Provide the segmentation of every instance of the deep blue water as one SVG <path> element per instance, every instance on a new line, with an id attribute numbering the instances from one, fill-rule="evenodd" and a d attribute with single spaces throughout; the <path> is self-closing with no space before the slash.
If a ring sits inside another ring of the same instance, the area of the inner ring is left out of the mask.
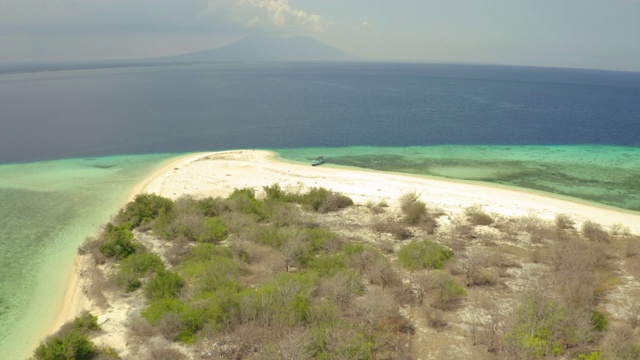
<path id="1" fill-rule="evenodd" d="M 565 195 L 640 211 L 640 73 L 488 66 L 417 64 L 331 64 L 303 63 L 299 64 L 231 64 L 113 67 L 72 69 L 58 65 L 44 72 L 31 67 L 0 68 L 0 276 L 0 301 L 0 353 L 7 359 L 23 359 L 37 345 L 55 314 L 78 245 L 122 205 L 127 191 L 175 153 L 242 148 L 277 148 L 284 157 L 304 161 L 324 153 L 330 163 L 499 183 Z M 75 159 L 14 164 L 33 160 Z M 148 156 L 106 156 L 144 153 Z"/>
<path id="2" fill-rule="evenodd" d="M 228 64 L 153 66 L 18 73 L 8 73 L 8 68 L 0 71 L 0 108 L 0 163 L 121 154 L 180 152 L 242 148 L 336 147 L 353 145 L 394 146 L 458 144 L 511 145 L 557 145 L 592 144 L 640 146 L 640 73 L 562 69 L 467 65 L 346 63 L 295 63 L 291 64 Z"/>

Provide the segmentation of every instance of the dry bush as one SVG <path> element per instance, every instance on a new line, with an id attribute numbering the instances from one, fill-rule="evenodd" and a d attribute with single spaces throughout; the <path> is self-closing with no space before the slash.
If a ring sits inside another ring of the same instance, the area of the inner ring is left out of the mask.
<path id="1" fill-rule="evenodd" d="M 319 213 L 323 214 L 325 213 L 337 211 L 350 206 L 354 204 L 353 200 L 347 196 L 340 194 L 335 193 L 331 193 L 322 203 L 317 209 Z"/>
<path id="2" fill-rule="evenodd" d="M 600 224 L 587 220 L 582 224 L 581 231 L 584 237 L 594 242 L 609 243 L 610 239 L 610 236 L 608 232 L 604 230 Z"/>
<path id="3" fill-rule="evenodd" d="M 257 242 L 259 238 L 260 230 L 257 217 L 255 215 L 236 212 L 226 213 L 221 216 L 223 222 L 227 228 L 228 232 L 232 234 L 236 234 L 239 239 L 252 242 Z"/>
<path id="4" fill-rule="evenodd" d="M 373 330 L 377 322 L 383 319 L 397 314 L 397 304 L 394 299 L 392 294 L 388 291 L 380 288 L 374 288 L 353 301 L 353 305 L 350 309 L 353 313 L 354 318 L 352 322 L 362 324 L 366 329 Z"/>
<path id="5" fill-rule="evenodd" d="M 126 323 L 127 333 L 129 339 L 138 339 L 144 341 L 152 337 L 156 334 L 156 330 L 150 325 L 148 321 L 139 315 L 134 315 L 129 317 Z"/>
<path id="6" fill-rule="evenodd" d="M 464 216 L 458 215 L 454 216 L 451 216 L 448 224 L 442 225 L 439 226 L 436 232 L 437 236 L 447 245 L 456 252 L 462 251 L 468 244 L 472 238 L 473 230 L 473 226 L 470 225 Z"/>
<path id="7" fill-rule="evenodd" d="M 477 239 L 482 245 L 487 246 L 495 246 L 497 241 L 501 239 L 504 235 L 497 229 L 492 227 L 484 226 L 476 226 L 473 230 L 471 237 Z"/>
<path id="8" fill-rule="evenodd" d="M 187 358 L 186 355 L 175 349 L 170 347 L 170 344 L 164 343 L 159 344 L 154 342 L 148 349 L 149 359 L 156 360 L 182 360 Z"/>
<path id="9" fill-rule="evenodd" d="M 640 238 L 636 236 L 635 236 L 628 238 L 626 244 L 625 253 L 626 257 L 633 257 L 640 256 Z"/>
<path id="10" fill-rule="evenodd" d="M 494 220 L 492 216 L 482 210 L 482 206 L 478 205 L 472 205 L 464 210 L 464 213 L 469 223 L 475 226 L 481 225 L 485 225 L 487 226 L 493 224 Z"/>
<path id="11" fill-rule="evenodd" d="M 466 286 L 478 286 L 493 285 L 497 283 L 498 279 L 498 275 L 497 270 L 489 269 L 488 268 L 495 260 L 492 258 L 487 250 L 479 248 L 472 248 L 467 250 L 464 256 L 458 260 L 457 265 L 462 271 L 461 271 L 464 276 Z"/>
<path id="12" fill-rule="evenodd" d="M 640 358 L 640 341 L 639 337 L 631 327 L 626 325 L 622 325 L 611 328 L 607 333 L 604 340 L 604 355 L 603 359 L 626 360 L 636 360 Z"/>
<path id="13" fill-rule="evenodd" d="M 307 218 L 297 205 L 290 203 L 275 201 L 265 202 L 270 222 L 279 226 L 295 226 L 304 224 L 307 220 Z"/>
<path id="14" fill-rule="evenodd" d="M 426 286 L 432 295 L 430 304 L 433 307 L 441 309 L 451 309 L 458 305 L 459 302 L 466 294 L 465 290 L 459 285 L 454 277 L 448 272 L 441 270 L 434 270 L 426 274 Z"/>
<path id="15" fill-rule="evenodd" d="M 308 328 L 295 328 L 288 331 L 280 340 L 276 345 L 275 350 L 275 356 L 269 356 L 269 359 L 279 359 L 283 360 L 296 359 L 298 360 L 311 359 L 312 355 L 308 346 L 310 342 L 310 334 Z"/>
<path id="16" fill-rule="evenodd" d="M 426 204 L 420 200 L 420 195 L 414 192 L 409 192 L 401 195 L 399 199 L 400 205 L 401 210 L 404 215 L 404 221 L 411 225 L 415 225 L 421 222 L 427 215 Z"/>
<path id="17" fill-rule="evenodd" d="M 107 259 L 105 255 L 99 250 L 100 245 L 105 241 L 105 231 L 104 226 L 99 233 L 101 234 L 95 237 L 90 237 L 86 238 L 84 243 L 78 248 L 78 255 L 90 254 L 93 260 L 97 265 L 101 265 L 106 263 Z"/>
<path id="18" fill-rule="evenodd" d="M 627 320 L 627 322 L 631 327 L 634 330 L 640 327 L 640 303 L 632 303 L 630 307 L 629 314 Z"/>
<path id="19" fill-rule="evenodd" d="M 596 287 L 598 284 L 597 280 L 594 276 L 594 271 L 607 271 L 608 267 L 606 255 L 606 251 L 599 244 L 587 242 L 580 240 L 572 240 L 564 242 L 556 242 L 549 247 L 546 256 L 545 261 L 551 268 L 554 273 L 553 282 L 558 289 L 562 300 L 568 306 L 585 308 L 591 306 L 596 300 Z"/>
<path id="20" fill-rule="evenodd" d="M 528 216 L 520 217 L 515 219 L 519 231 L 523 231 L 529 234 L 530 240 L 533 243 L 540 243 L 544 240 L 552 237 L 553 231 L 550 224 L 533 214 L 529 214 Z"/>
<path id="21" fill-rule="evenodd" d="M 640 280 L 640 259 L 636 256 L 628 258 L 625 261 L 625 269 L 635 278 Z"/>
<path id="22" fill-rule="evenodd" d="M 632 235 L 630 229 L 622 224 L 618 223 L 611 225 L 611 227 L 610 234 L 614 236 L 621 237 L 625 237 L 630 236 Z"/>
<path id="23" fill-rule="evenodd" d="M 571 230 L 575 229 L 575 222 L 569 215 L 565 214 L 557 214 L 554 219 L 554 223 L 557 230 Z"/>
<path id="24" fill-rule="evenodd" d="M 163 315 L 158 321 L 155 325 L 155 329 L 167 340 L 173 340 L 177 338 L 180 333 L 184 330 L 181 318 L 179 314 L 169 312 Z"/>
<path id="25" fill-rule="evenodd" d="M 388 205 L 387 203 L 382 201 L 378 203 L 374 203 L 373 201 L 369 201 L 364 205 L 374 214 L 380 214 L 385 212 Z"/>
<path id="26" fill-rule="evenodd" d="M 442 310 L 429 306 L 425 307 L 425 315 L 429 326 L 434 329 L 438 330 L 438 331 L 444 328 L 448 325 L 448 321 L 446 319 L 445 314 Z"/>
<path id="27" fill-rule="evenodd" d="M 389 255 L 395 253 L 395 245 L 393 241 L 389 240 L 382 240 L 378 242 L 378 246 L 382 252 Z"/>
<path id="28" fill-rule="evenodd" d="M 201 213 L 177 213 L 167 230 L 170 239 L 174 237 L 183 236 L 194 242 L 202 231 L 203 222 L 205 218 Z"/>
<path id="29" fill-rule="evenodd" d="M 105 277 L 103 273 L 96 265 L 92 265 L 87 268 L 84 274 L 89 280 L 84 291 L 88 298 L 97 306 L 101 308 L 105 308 L 108 304 L 108 301 L 102 290 L 107 288 L 109 283 Z"/>
<path id="30" fill-rule="evenodd" d="M 189 252 L 191 248 L 189 240 L 183 236 L 179 236 L 171 242 L 171 247 L 166 251 L 165 256 L 167 260 L 170 264 L 174 266 L 179 264 L 185 259 Z"/>
<path id="31" fill-rule="evenodd" d="M 379 233 L 388 233 L 393 235 L 396 239 L 400 240 L 404 240 L 409 238 L 413 236 L 412 232 L 404 225 L 392 219 L 374 219 L 371 224 L 371 228 L 375 231 Z"/>
<path id="32" fill-rule="evenodd" d="M 329 278 L 323 278 L 319 286 L 319 296 L 329 299 L 333 303 L 335 304 L 343 310 L 345 310 L 350 306 L 352 301 L 357 295 L 363 291 L 363 286 L 358 277 L 352 275 L 351 273 L 341 272 Z"/>

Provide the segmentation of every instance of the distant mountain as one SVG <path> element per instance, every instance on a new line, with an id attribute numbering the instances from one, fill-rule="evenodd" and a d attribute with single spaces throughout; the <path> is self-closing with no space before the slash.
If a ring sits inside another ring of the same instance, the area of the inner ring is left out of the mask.
<path id="1" fill-rule="evenodd" d="M 163 58 L 160 60 L 176 62 L 243 62 L 298 61 L 342 61 L 357 60 L 361 58 L 330 46 L 314 38 L 305 36 L 283 37 L 249 36 L 231 44 L 217 48 Z"/>

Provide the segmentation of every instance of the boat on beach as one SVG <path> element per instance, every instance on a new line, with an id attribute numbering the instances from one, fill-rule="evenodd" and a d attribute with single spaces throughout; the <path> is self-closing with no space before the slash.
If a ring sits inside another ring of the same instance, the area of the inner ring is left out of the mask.
<path id="1" fill-rule="evenodd" d="M 311 165 L 313 166 L 317 166 L 322 164 L 326 161 L 325 160 L 324 156 L 321 156 L 317 158 L 313 160 L 312 159 Z"/>

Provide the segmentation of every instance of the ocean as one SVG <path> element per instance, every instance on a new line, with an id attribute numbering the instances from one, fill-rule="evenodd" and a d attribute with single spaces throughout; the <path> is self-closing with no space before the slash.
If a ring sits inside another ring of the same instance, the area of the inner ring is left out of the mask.
<path id="1" fill-rule="evenodd" d="M 640 73 L 479 65 L 360 63 L 269 63 L 241 64 L 156 65 L 49 71 L 43 68 L 0 66 L 0 279 L 0 352 L 16 359 L 25 358 L 40 339 L 43 319 L 53 319 L 51 304 L 60 299 L 76 248 L 115 213 L 133 186 L 172 157 L 189 152 L 247 148 L 273 149 L 286 158 L 303 162 L 322 154 L 333 164 L 494 183 L 543 191 L 638 211 L 640 203 Z"/>

